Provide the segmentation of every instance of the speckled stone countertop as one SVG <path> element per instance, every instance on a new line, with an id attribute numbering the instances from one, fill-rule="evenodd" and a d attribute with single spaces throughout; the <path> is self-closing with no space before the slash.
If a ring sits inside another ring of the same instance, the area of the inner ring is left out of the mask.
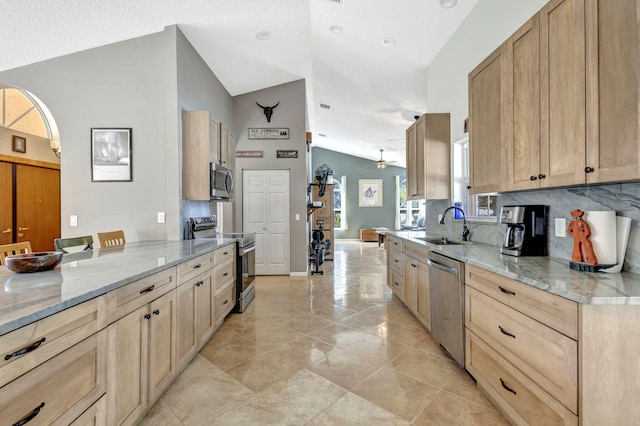
<path id="1" fill-rule="evenodd" d="M 51 271 L 32 273 L 14 273 L 5 267 L 0 265 L 0 336 L 18 328 L 103 294 L 221 247 L 234 243 L 236 239 L 206 239 L 179 241 L 147 241 L 128 243 L 124 246 L 104 248 L 65 255 L 61 264 Z"/>
<path id="2" fill-rule="evenodd" d="M 616 305 L 625 304 L 636 305 L 640 304 L 640 275 L 625 272 L 612 274 L 604 273 L 588 273 L 576 271 L 569 268 L 569 260 L 547 257 L 515 257 L 500 254 L 499 247 L 475 242 L 470 244 L 452 245 L 436 245 L 415 238 L 434 237 L 438 236 L 419 231 L 400 231 L 387 233 L 416 243 L 427 246 L 430 250 L 441 254 L 490 271 L 582 304 L 605 304 Z"/>

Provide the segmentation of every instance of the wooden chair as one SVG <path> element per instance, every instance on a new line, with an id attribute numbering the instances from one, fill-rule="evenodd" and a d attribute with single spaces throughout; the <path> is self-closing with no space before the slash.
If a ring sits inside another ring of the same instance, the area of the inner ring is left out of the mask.
<path id="1" fill-rule="evenodd" d="M 24 242 L 14 243 L 12 244 L 0 245 L 0 265 L 4 265 L 4 261 L 5 257 L 18 254 L 27 253 L 31 253 L 32 251 L 31 246 L 29 241 Z"/>
<path id="2" fill-rule="evenodd" d="M 60 251 L 66 254 L 70 253 L 64 248 L 81 246 L 85 246 L 81 251 L 89 250 L 93 250 L 93 237 L 90 235 L 86 236 L 67 238 L 58 238 L 54 240 L 54 245 L 57 251 Z"/>
<path id="3" fill-rule="evenodd" d="M 124 245 L 126 242 L 123 230 L 118 230 L 116 231 L 106 232 L 97 234 L 100 242 L 100 247 L 111 247 Z"/>

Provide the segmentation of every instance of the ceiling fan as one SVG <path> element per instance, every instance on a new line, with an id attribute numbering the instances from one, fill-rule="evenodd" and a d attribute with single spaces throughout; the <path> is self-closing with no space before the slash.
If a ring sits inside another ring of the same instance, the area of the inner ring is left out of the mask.
<path id="1" fill-rule="evenodd" d="M 382 154 L 384 150 L 382 149 L 380 149 L 380 160 L 376 163 L 376 167 L 379 169 L 383 169 L 387 167 L 387 162 L 383 160 L 382 155 Z"/>

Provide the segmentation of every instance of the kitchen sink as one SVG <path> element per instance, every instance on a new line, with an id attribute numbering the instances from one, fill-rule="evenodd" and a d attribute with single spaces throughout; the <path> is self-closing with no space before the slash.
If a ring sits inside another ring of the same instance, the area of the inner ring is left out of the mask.
<path id="1" fill-rule="evenodd" d="M 467 241 L 462 241 L 451 239 L 444 237 L 416 237 L 415 239 L 421 240 L 426 242 L 437 245 L 456 245 L 471 244 Z"/>

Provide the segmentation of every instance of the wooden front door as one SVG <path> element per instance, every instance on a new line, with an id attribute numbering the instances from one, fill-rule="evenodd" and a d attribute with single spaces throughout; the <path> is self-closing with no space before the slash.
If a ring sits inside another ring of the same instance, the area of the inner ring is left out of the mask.
<path id="1" fill-rule="evenodd" d="M 12 163 L 0 162 L 0 182 L 2 182 L 2 190 L 0 190 L 0 245 L 13 243 L 13 205 L 12 184 L 13 180 L 12 173 Z"/>

